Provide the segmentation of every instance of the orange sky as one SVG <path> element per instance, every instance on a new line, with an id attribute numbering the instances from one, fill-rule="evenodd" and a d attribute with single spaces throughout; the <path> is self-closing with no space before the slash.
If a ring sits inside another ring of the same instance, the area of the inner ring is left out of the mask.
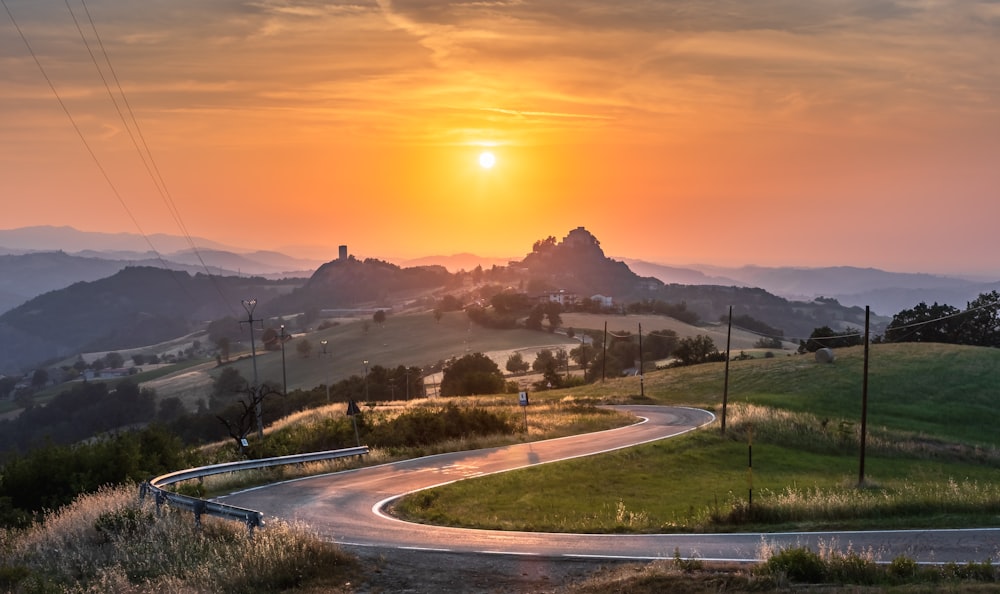
<path id="1" fill-rule="evenodd" d="M 360 257 L 401 258 L 469 252 L 487 256 L 523 256 L 535 240 L 584 226 L 597 236 L 608 255 L 679 264 L 848 265 L 921 272 L 977 272 L 1000 278 L 997 225 L 1000 193 L 1000 5 L 985 1 L 883 0 L 640 1 L 359 1 L 261 0 L 242 2 L 69 0 L 73 13 L 57 0 L 3 0 L 8 11 L 0 11 L 0 164 L 1 228 L 49 224 L 94 231 L 189 234 L 245 248 L 290 250 L 289 246 L 322 246 L 317 256 L 333 258 L 340 243 Z M 73 21 L 75 15 L 113 91 L 118 92 L 84 8 L 92 19 L 118 79 L 130 106 L 168 191 L 159 192 L 146 169 Z M 67 116 L 14 26 L 15 20 L 73 120 Z M 485 146 L 496 154 L 497 165 L 486 171 L 476 160 Z"/>

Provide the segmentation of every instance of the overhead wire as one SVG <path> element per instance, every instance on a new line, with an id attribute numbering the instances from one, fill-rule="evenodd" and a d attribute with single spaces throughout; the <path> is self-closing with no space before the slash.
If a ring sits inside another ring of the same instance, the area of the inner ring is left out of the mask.
<path id="1" fill-rule="evenodd" d="M 64 0 L 66 6 L 117 113 L 147 173 L 168 211 L 204 270 L 220 299 L 229 309 L 232 314 L 236 315 L 235 309 L 223 293 L 187 228 L 146 139 L 139 121 L 134 112 L 104 44 L 93 17 L 85 0 L 80 0 L 108 70 L 115 83 L 129 117 L 126 118 L 117 99 L 108 82 L 68 0 Z"/>
<path id="2" fill-rule="evenodd" d="M 37 55 L 10 9 L 5 0 L 0 0 L 19 36 L 61 108 L 69 120 L 74 130 L 86 149 L 92 160 L 125 212 L 156 256 L 166 268 L 166 263 L 128 206 L 121 194 L 83 133 L 79 125 L 52 81 Z"/>
<path id="3" fill-rule="evenodd" d="M 112 102 L 152 182 L 175 222 L 204 269 L 216 293 L 232 314 L 236 315 L 235 309 L 219 287 L 216 277 L 211 272 L 188 231 L 152 154 L 104 45 L 85 0 L 81 1 L 110 73 L 114 79 L 131 121 L 125 116 L 120 105 L 68 0 L 65 0 L 66 7 Z M 85 135 L 48 73 L 20 25 L 5 0 L 0 1 L 26 49 L 92 160 L 121 206 L 152 252 L 165 270 L 173 270 L 139 222 Z M 188 288 L 176 276 L 171 275 L 191 301 L 195 301 Z"/>

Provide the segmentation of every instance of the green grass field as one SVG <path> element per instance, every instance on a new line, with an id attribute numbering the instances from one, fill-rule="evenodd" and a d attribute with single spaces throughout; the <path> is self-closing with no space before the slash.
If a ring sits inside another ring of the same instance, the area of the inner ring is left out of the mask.
<path id="1" fill-rule="evenodd" d="M 819 364 L 809 355 L 731 362 L 727 436 L 720 436 L 718 424 L 694 434 L 620 452 L 462 482 L 407 498 L 398 508 L 409 517 L 449 524 L 497 528 L 592 532 L 649 531 L 817 529 L 918 526 L 969 526 L 1000 525 L 1000 454 L 996 451 L 1000 439 L 990 407 L 999 392 L 993 383 L 1000 370 L 1000 350 L 920 344 L 873 345 L 870 356 L 868 442 L 864 489 L 858 489 L 863 348 L 839 350 L 834 364 Z M 720 414 L 724 365 L 712 364 L 646 374 L 644 395 L 653 402 L 702 406 Z M 639 393 L 638 378 L 624 378 L 571 390 L 575 396 L 609 396 L 625 401 Z M 753 444 L 753 474 L 747 469 L 750 440 Z M 754 507 L 747 510 L 752 480 Z"/>

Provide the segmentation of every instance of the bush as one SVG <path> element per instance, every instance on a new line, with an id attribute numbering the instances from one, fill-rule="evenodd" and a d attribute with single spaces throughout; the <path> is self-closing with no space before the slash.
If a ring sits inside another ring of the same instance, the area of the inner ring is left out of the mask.
<path id="1" fill-rule="evenodd" d="M 820 583 L 825 579 L 826 571 L 826 566 L 819 554 L 807 547 L 785 548 L 768 558 L 763 567 L 765 573 L 779 579 L 783 577 L 793 582 L 808 583 Z"/>

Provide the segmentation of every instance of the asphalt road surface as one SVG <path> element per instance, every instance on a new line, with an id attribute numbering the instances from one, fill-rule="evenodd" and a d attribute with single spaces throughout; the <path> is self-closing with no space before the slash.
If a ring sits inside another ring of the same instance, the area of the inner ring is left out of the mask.
<path id="1" fill-rule="evenodd" d="M 725 561 L 758 561 L 766 550 L 791 546 L 872 552 L 878 560 L 889 561 L 900 555 L 925 563 L 986 561 L 1000 559 L 1000 529 L 788 533 L 597 535 L 476 530 L 414 524 L 391 518 L 381 511 L 386 504 L 401 495 L 451 482 L 528 466 L 596 454 L 678 435 L 714 421 L 713 414 L 697 409 L 651 406 L 620 406 L 644 419 L 642 423 L 614 430 L 497 448 L 443 454 L 344 472 L 268 485 L 218 498 L 229 504 L 263 511 L 265 516 L 305 522 L 324 538 L 342 545 L 467 553 L 491 553 L 528 556 L 647 560 L 680 557 Z"/>

